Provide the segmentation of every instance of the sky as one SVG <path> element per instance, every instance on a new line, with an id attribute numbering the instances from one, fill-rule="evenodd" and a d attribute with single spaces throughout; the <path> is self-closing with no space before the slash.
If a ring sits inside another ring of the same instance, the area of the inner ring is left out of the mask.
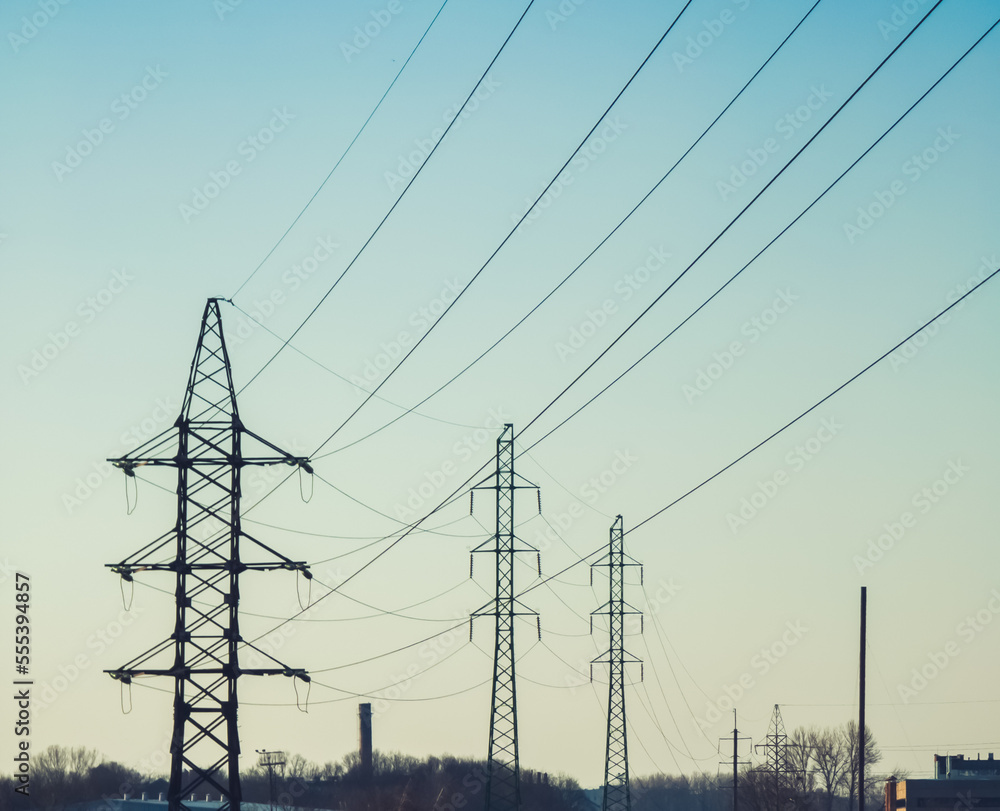
<path id="1" fill-rule="evenodd" d="M 492 459 L 503 423 L 515 426 L 518 472 L 541 492 L 519 491 L 514 514 L 520 539 L 540 550 L 543 583 L 529 555 L 518 561 L 515 586 L 542 621 L 520 620 L 516 642 L 521 766 L 599 785 L 603 775 L 608 674 L 588 663 L 607 648 L 606 627 L 588 617 L 607 600 L 605 574 L 587 572 L 621 514 L 627 551 L 644 569 L 628 573 L 627 600 L 645 615 L 626 640 L 643 667 L 628 670 L 627 707 L 631 773 L 718 774 L 736 713 L 740 733 L 761 742 L 776 703 L 788 728 L 841 725 L 858 714 L 860 587 L 868 587 L 868 720 L 885 756 L 877 770 L 929 777 L 933 754 L 999 751 L 993 678 L 1000 667 L 1000 555 L 990 514 L 1000 480 L 997 369 L 998 241 L 1000 34 L 995 30 L 961 58 L 998 19 L 995 3 L 923 0 L 819 2 L 538 0 L 528 3 L 206 0 L 153 4 L 9 0 L 0 6 L 0 228 L 6 513 L 0 593 L 14 615 L 19 572 L 30 581 L 31 747 L 84 745 L 151 774 L 165 772 L 171 683 L 147 678 L 127 690 L 105 675 L 171 634 L 173 585 L 164 573 L 141 574 L 132 590 L 106 569 L 172 527 L 177 506 L 171 469 L 141 472 L 135 493 L 104 460 L 124 455 L 177 419 L 206 298 L 218 296 L 244 424 L 294 455 L 313 457 L 314 481 L 269 468 L 245 472 L 243 509 L 248 532 L 314 569 L 312 588 L 289 572 L 243 577 L 242 632 L 314 679 L 308 695 L 286 678 L 240 679 L 242 764 L 258 749 L 284 749 L 323 764 L 356 749 L 358 701 L 373 702 L 375 747 L 385 751 L 486 758 L 494 631 L 480 618 L 469 641 L 468 615 L 492 598 L 490 560 L 479 554 L 470 579 L 468 552 L 491 535 L 495 515 L 487 492 L 468 510 L 467 483 Z M 894 352 L 889 352 L 979 282 L 984 285 Z M 2 758 L 14 756 L 13 731 L 0 736 Z M 400 528 L 421 518 L 420 530 L 398 540 Z M 550 293 L 530 317 L 480 357 Z"/>

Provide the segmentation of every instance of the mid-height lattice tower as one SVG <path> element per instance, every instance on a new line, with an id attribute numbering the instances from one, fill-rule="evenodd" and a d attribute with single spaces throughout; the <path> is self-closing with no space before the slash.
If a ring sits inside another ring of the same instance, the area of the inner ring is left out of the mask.
<path id="1" fill-rule="evenodd" d="M 493 681 L 486 791 L 486 811 L 518 811 L 520 804 L 520 777 L 517 730 L 514 630 L 515 617 L 525 615 L 537 616 L 536 612 L 526 608 L 514 597 L 514 562 L 516 553 L 533 552 L 538 556 L 538 550 L 522 542 L 514 534 L 514 496 L 516 488 L 535 488 L 533 484 L 516 485 L 514 468 L 514 433 L 512 424 L 506 424 L 497 442 L 496 468 L 492 483 L 479 485 L 476 489 L 492 489 L 496 491 L 496 530 L 494 536 L 471 551 L 492 553 L 496 560 L 496 596 L 491 602 L 472 614 L 470 622 L 478 617 L 494 617 L 496 622 Z"/>
<path id="2" fill-rule="evenodd" d="M 166 676 L 174 680 L 173 721 L 168 799 L 169 811 L 185 809 L 184 800 L 195 792 L 217 791 L 225 800 L 221 808 L 239 811 L 241 803 L 237 685 L 240 675 L 282 675 L 309 681 L 304 670 L 290 668 L 241 638 L 239 622 L 240 575 L 247 571 L 292 570 L 311 577 L 305 562 L 291 560 L 249 535 L 242 527 L 240 507 L 242 469 L 249 465 L 288 464 L 311 472 L 307 458 L 293 457 L 244 427 L 239 416 L 219 307 L 220 298 L 207 301 L 180 415 L 172 427 L 124 457 L 109 460 L 131 477 L 141 465 L 176 467 L 177 516 L 174 527 L 134 554 L 109 567 L 128 582 L 139 572 L 163 571 L 173 573 L 175 598 L 174 630 L 170 637 L 120 668 L 106 672 L 126 685 L 141 676 Z M 245 646 L 276 665 L 268 668 L 243 668 L 238 655 Z M 249 455 L 244 444 L 254 444 L 264 455 Z M 243 559 L 247 546 L 260 561 Z"/>
<path id="3" fill-rule="evenodd" d="M 607 664 L 609 669 L 609 689 L 606 758 L 602 811 L 630 811 L 631 805 L 628 763 L 626 717 L 625 708 L 625 665 L 642 662 L 624 649 L 625 628 L 624 617 L 630 614 L 642 614 L 624 600 L 624 569 L 630 566 L 641 566 L 624 552 L 623 518 L 619 514 L 610 530 L 609 550 L 606 556 L 592 565 L 592 569 L 598 567 L 607 567 L 609 578 L 609 601 L 591 615 L 608 617 L 610 640 L 608 651 L 594 660 L 592 664 Z"/>

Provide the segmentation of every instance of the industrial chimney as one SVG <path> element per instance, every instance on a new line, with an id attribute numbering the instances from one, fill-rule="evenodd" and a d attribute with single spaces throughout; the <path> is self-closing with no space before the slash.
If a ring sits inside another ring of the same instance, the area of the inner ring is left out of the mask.
<path id="1" fill-rule="evenodd" d="M 359 748 L 361 772 L 362 779 L 367 782 L 371 780 L 373 772 L 372 722 L 372 712 L 370 703 L 360 703 L 359 708 Z"/>

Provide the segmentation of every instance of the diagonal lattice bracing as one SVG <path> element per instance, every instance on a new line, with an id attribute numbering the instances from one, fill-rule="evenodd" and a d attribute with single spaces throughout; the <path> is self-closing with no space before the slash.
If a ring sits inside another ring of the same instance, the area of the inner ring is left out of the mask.
<path id="1" fill-rule="evenodd" d="M 609 601 L 592 614 L 607 617 L 609 628 L 609 649 L 604 655 L 595 659 L 592 663 L 608 665 L 609 677 L 608 724 L 606 750 L 606 762 L 602 811 L 631 811 L 631 801 L 628 766 L 627 733 L 625 705 L 625 668 L 627 664 L 641 661 L 624 650 L 625 631 L 624 616 L 640 613 L 625 601 L 624 569 L 638 564 L 624 553 L 623 520 L 619 514 L 610 530 L 608 554 L 591 567 L 608 567 L 609 585 Z"/>
<path id="2" fill-rule="evenodd" d="M 792 758 L 789 754 L 789 749 L 795 745 L 789 743 L 779 705 L 775 704 L 770 724 L 764 743 L 756 746 L 758 752 L 763 752 L 765 761 L 761 768 L 768 776 L 770 785 L 768 790 L 770 804 L 778 811 L 792 804 L 794 793 L 793 779 L 799 771 L 794 765 Z"/>
<path id="3" fill-rule="evenodd" d="M 239 577 L 244 571 L 292 570 L 311 577 L 305 562 L 291 560 L 242 531 L 240 510 L 241 472 L 246 465 L 288 464 L 312 472 L 307 459 L 290 455 L 245 428 L 240 419 L 217 298 L 207 300 L 181 412 L 173 427 L 122 458 L 110 460 L 132 478 L 141 466 L 165 466 L 177 469 L 177 516 L 174 528 L 110 568 L 129 582 L 141 571 L 172 572 L 175 585 L 174 631 L 169 638 L 109 674 L 126 684 L 141 676 L 166 676 L 174 679 L 173 723 L 168 801 L 169 811 L 185 809 L 184 800 L 193 793 L 211 791 L 224 797 L 223 809 L 239 811 L 242 799 L 239 775 L 238 676 L 278 674 L 309 681 L 305 670 L 291 668 L 253 647 L 276 665 L 269 668 L 242 668 L 238 650 L 244 645 L 239 628 Z M 245 455 L 244 439 L 251 439 L 266 455 Z M 248 547 L 254 559 L 243 558 Z"/>
<path id="4" fill-rule="evenodd" d="M 493 601 L 472 614 L 470 622 L 478 617 L 495 617 L 496 625 L 489 747 L 487 767 L 486 811 L 517 811 L 520 807 L 520 776 L 517 731 L 514 626 L 515 617 L 526 615 L 538 616 L 534 612 L 521 606 L 514 596 L 514 560 L 517 553 L 538 551 L 516 538 L 514 531 L 514 490 L 530 485 L 516 485 L 514 469 L 514 433 L 512 424 L 506 424 L 497 442 L 496 468 L 492 484 L 484 484 L 475 489 L 492 489 L 496 491 L 496 530 L 494 536 L 472 551 L 493 553 L 496 560 L 496 595 Z"/>

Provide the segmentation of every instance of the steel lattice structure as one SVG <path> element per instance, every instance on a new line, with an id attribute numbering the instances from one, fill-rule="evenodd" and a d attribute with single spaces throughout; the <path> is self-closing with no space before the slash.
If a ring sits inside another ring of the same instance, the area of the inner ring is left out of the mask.
<path id="1" fill-rule="evenodd" d="M 789 784 L 789 777 L 799 772 L 790 762 L 788 753 L 789 745 L 779 706 L 776 703 L 764 744 L 757 745 L 758 751 L 763 750 L 765 757 L 765 763 L 762 768 L 772 777 L 773 784 L 775 809 L 779 811 L 791 798 L 792 791 Z"/>
<path id="2" fill-rule="evenodd" d="M 288 464 L 311 472 L 307 458 L 294 457 L 245 428 L 240 419 L 217 298 L 211 298 L 206 304 L 180 416 L 173 427 L 124 457 L 110 460 L 132 478 L 140 465 L 164 466 L 177 468 L 177 516 L 174 528 L 110 568 L 128 582 L 141 571 L 165 571 L 174 573 L 176 606 L 172 636 L 116 670 L 106 671 L 125 685 L 141 676 L 165 676 L 174 678 L 173 725 L 168 799 L 170 811 L 185 809 L 184 799 L 196 791 L 217 790 L 225 800 L 221 809 L 241 810 L 237 682 L 240 675 L 283 675 L 308 681 L 306 671 L 288 667 L 241 638 L 239 623 L 240 576 L 244 571 L 291 570 L 312 577 L 305 562 L 290 560 L 245 532 L 240 522 L 241 470 L 248 465 Z M 240 647 L 248 647 L 277 666 L 265 668 L 243 668 L 239 661 Z M 268 455 L 246 456 L 243 443 L 249 438 Z M 244 561 L 242 547 L 249 543 L 262 561 Z"/>
<path id="3" fill-rule="evenodd" d="M 605 772 L 602 811 L 630 811 L 631 804 L 628 763 L 626 718 L 625 707 L 625 666 L 630 663 L 641 663 L 639 659 L 624 650 L 624 617 L 628 614 L 642 614 L 624 600 L 624 567 L 640 565 L 624 553 L 623 520 L 619 514 L 610 530 L 609 550 L 606 556 L 592 565 L 592 569 L 598 567 L 607 567 L 609 578 L 609 600 L 591 616 L 608 616 L 610 642 L 608 652 L 593 660 L 592 664 L 607 664 L 609 668 L 608 722 Z"/>
<path id="4" fill-rule="evenodd" d="M 514 493 L 520 487 L 535 487 L 531 484 L 516 486 L 514 467 L 514 433 L 512 424 L 506 424 L 497 442 L 496 469 L 493 485 L 478 485 L 476 489 L 494 489 L 496 493 L 496 531 L 494 537 L 475 548 L 472 552 L 489 552 L 496 557 L 496 594 L 495 599 L 471 615 L 470 624 L 477 617 L 495 617 L 496 626 L 493 680 L 486 793 L 486 811 L 517 811 L 520 807 L 520 775 L 517 734 L 514 623 L 515 616 L 538 614 L 521 605 L 515 598 L 514 583 L 514 554 L 538 551 L 517 539 L 514 533 Z"/>

